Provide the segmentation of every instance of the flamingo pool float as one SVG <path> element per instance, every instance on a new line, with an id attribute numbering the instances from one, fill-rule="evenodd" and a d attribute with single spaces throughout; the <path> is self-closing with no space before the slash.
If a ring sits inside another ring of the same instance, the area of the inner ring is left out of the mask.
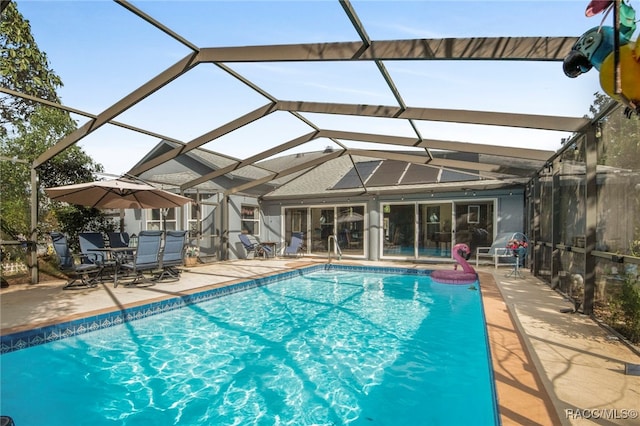
<path id="1" fill-rule="evenodd" d="M 449 284 L 470 284 L 476 282 L 478 278 L 475 269 L 467 262 L 466 258 L 472 252 L 467 244 L 461 243 L 455 245 L 453 248 L 453 257 L 457 263 L 454 270 L 436 270 L 431 273 L 431 277 L 435 282 Z M 462 270 L 457 269 L 458 264 L 462 266 Z"/>

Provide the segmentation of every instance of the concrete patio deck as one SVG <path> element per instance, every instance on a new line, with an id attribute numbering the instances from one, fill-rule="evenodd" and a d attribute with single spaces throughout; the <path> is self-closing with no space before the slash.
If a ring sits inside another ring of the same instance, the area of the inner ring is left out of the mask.
<path id="1" fill-rule="evenodd" d="M 502 425 L 640 425 L 640 376 L 625 374 L 626 364 L 640 364 L 640 356 L 589 318 L 580 314 L 562 313 L 561 309 L 573 306 L 525 270 L 523 278 L 507 278 L 503 269 L 482 266 L 479 271 Z M 13 285 L 0 291 L 0 318 L 2 335 L 35 327 L 147 303 L 152 301 L 201 291 L 208 288 L 226 285 L 253 277 L 274 274 L 327 260 L 304 257 L 299 259 L 262 259 L 220 262 L 189 268 L 178 282 L 162 283 L 148 287 L 113 287 L 110 282 L 91 289 L 62 291 L 63 281 L 47 282 L 35 285 Z M 400 262 L 342 261 L 334 263 L 432 269 L 446 266 Z"/>

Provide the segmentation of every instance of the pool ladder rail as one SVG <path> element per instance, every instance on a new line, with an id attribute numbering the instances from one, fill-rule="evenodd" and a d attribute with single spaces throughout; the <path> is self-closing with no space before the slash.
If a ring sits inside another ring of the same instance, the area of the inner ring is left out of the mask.
<path id="1" fill-rule="evenodd" d="M 331 253 L 332 251 L 331 242 L 333 239 L 334 243 L 335 250 L 338 256 L 338 261 L 340 261 L 342 256 L 341 248 L 340 247 L 337 240 L 336 235 L 330 235 L 327 240 L 328 254 L 328 263 L 331 263 Z"/>

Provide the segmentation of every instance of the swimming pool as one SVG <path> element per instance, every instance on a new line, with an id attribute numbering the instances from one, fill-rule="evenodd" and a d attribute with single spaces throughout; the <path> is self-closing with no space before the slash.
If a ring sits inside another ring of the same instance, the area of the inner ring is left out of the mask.
<path id="1" fill-rule="evenodd" d="M 395 424 L 498 424 L 497 412 L 480 295 L 477 286 L 450 286 L 431 282 L 427 274 L 393 274 L 333 269 L 311 272 L 219 298 L 117 326 L 8 353 L 2 354 L 2 414 L 13 416 L 17 426 L 35 425 L 190 424 Z"/>

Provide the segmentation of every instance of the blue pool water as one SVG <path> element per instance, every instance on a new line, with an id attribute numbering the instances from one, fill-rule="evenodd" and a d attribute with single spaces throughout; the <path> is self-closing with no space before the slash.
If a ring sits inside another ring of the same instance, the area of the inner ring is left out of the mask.
<path id="1" fill-rule="evenodd" d="M 1 414 L 12 416 L 17 426 L 39 425 L 342 425 L 498 425 L 494 390 L 480 296 L 477 286 L 455 286 L 432 283 L 428 276 L 356 273 L 345 271 L 321 271 L 282 281 L 117 326 L 1 355 Z"/>

